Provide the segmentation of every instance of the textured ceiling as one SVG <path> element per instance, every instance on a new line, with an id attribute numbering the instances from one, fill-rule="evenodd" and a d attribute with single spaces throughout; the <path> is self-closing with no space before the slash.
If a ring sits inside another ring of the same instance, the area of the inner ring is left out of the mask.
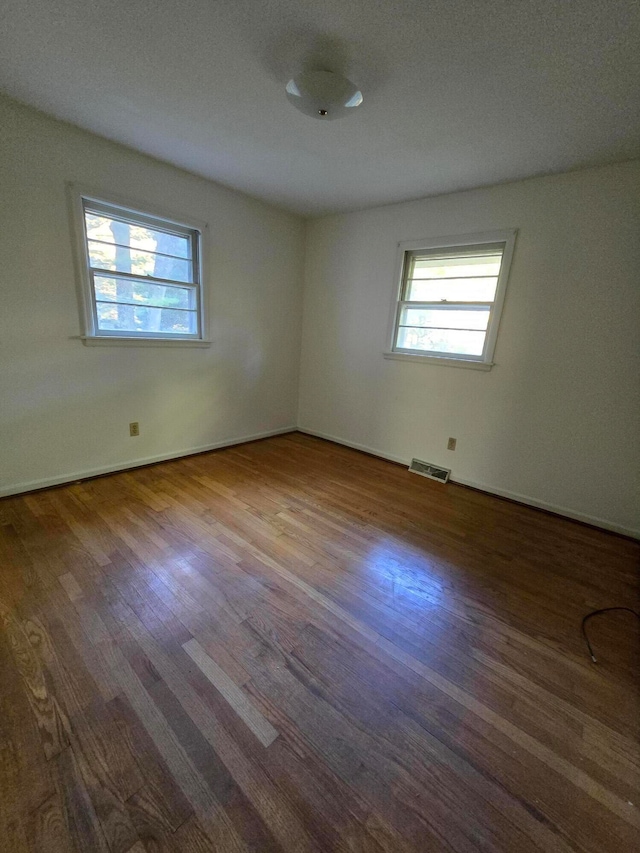
<path id="1" fill-rule="evenodd" d="M 0 88 L 14 97 L 91 131 L 305 215 L 351 209 L 640 156 L 640 4 L 635 0 L 432 0 L 172 0 L 0 0 Z M 346 72 L 363 90 L 365 101 L 355 114 L 328 124 L 303 116 L 289 105 L 284 94 L 285 81 L 304 63 Z"/>

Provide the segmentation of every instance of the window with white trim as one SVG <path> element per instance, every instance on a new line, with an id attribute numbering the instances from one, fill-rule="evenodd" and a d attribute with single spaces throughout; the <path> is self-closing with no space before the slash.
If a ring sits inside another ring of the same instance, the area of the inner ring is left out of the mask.
<path id="1" fill-rule="evenodd" d="M 83 278 L 86 336 L 90 338 L 196 341 L 203 339 L 203 302 L 201 286 L 201 233 L 199 229 L 81 194 L 76 200 L 81 221 Z"/>
<path id="2" fill-rule="evenodd" d="M 399 296 L 395 312 L 390 355 L 416 356 L 443 361 L 470 362 L 491 366 L 516 232 L 509 231 L 427 243 L 400 245 L 400 279 Z"/>

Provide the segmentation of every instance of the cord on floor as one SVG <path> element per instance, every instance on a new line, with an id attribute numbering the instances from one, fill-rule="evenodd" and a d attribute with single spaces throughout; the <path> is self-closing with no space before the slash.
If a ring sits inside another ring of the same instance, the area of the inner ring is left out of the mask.
<path id="1" fill-rule="evenodd" d="M 586 631 L 586 624 L 588 620 L 597 615 L 613 611 L 626 611 L 632 613 L 640 620 L 640 613 L 639 613 L 631 608 L 622 606 L 615 607 L 611 607 L 594 610 L 583 617 L 581 625 L 581 630 L 589 651 L 592 660 L 595 664 L 597 661 Z"/>

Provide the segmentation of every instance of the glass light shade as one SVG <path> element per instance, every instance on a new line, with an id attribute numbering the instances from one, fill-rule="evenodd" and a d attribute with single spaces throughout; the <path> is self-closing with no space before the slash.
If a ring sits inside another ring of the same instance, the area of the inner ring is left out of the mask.
<path id="1" fill-rule="evenodd" d="M 342 75 L 327 71 L 306 71 L 290 80 L 286 86 L 286 94 L 289 101 L 300 111 L 306 115 L 325 121 L 339 118 L 351 112 L 362 103 L 364 97 L 356 85 Z"/>

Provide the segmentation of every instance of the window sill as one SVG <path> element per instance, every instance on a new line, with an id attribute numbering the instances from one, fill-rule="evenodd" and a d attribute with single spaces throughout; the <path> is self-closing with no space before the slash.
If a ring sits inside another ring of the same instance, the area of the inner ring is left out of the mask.
<path id="1" fill-rule="evenodd" d="M 118 336 L 79 336 L 85 346 L 111 346 L 174 347 L 190 347 L 203 348 L 211 346 L 211 341 L 198 339 L 188 339 L 146 338 Z"/>
<path id="2" fill-rule="evenodd" d="M 463 359 L 440 357 L 388 351 L 383 353 L 385 359 L 417 362 L 429 364 L 471 369 L 483 371 L 490 371 L 494 363 L 473 361 Z"/>

